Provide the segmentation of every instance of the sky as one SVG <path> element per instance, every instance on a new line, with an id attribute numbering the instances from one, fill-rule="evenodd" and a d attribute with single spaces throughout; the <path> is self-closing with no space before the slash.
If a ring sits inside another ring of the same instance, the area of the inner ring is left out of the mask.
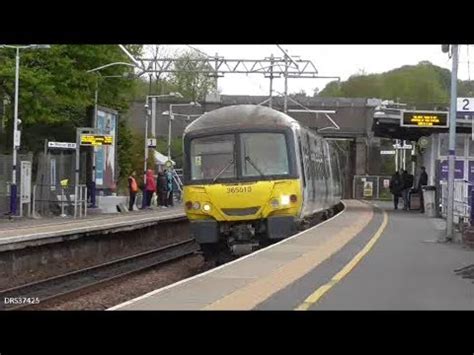
<path id="1" fill-rule="evenodd" d="M 362 71 L 368 74 L 385 72 L 406 65 L 414 65 L 422 61 L 427 61 L 444 68 L 451 69 L 452 63 L 447 54 L 441 51 L 441 45 L 281 45 L 291 56 L 298 56 L 304 60 L 312 60 L 320 76 L 339 76 L 342 80 L 346 80 L 352 75 Z M 192 47 L 211 56 L 218 55 L 228 59 L 262 59 L 271 55 L 281 56 L 282 52 L 276 45 L 192 45 Z M 221 94 L 228 95 L 269 95 L 269 79 L 265 79 L 262 74 L 227 74 L 223 78 L 219 78 L 218 85 Z M 304 91 L 311 96 L 315 88 L 322 90 L 331 79 L 303 79 L 288 79 L 288 93 Z M 458 78 L 464 80 L 474 77 L 474 64 L 469 56 L 474 57 L 474 46 L 461 45 L 459 55 L 459 67 Z M 165 52 L 172 52 L 176 50 L 192 50 L 187 45 L 166 45 L 161 47 Z M 274 91 L 284 92 L 284 79 L 274 79 Z M 147 52 L 153 47 L 147 46 Z"/>

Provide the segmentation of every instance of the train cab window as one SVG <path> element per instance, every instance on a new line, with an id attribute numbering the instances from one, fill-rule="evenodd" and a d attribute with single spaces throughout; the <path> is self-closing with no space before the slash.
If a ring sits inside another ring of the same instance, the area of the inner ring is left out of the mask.
<path id="1" fill-rule="evenodd" d="M 285 135 L 282 133 L 244 133 L 240 135 L 241 145 L 241 155 L 242 177 L 285 175 L 289 174 L 289 167 L 288 152 Z"/>
<path id="2" fill-rule="evenodd" d="M 236 165 L 234 160 L 235 150 L 235 135 L 218 135 L 208 137 L 196 138 L 191 141 L 191 155 L 190 153 L 191 177 L 192 180 L 211 180 L 217 177 L 221 178 L 236 178 Z"/>

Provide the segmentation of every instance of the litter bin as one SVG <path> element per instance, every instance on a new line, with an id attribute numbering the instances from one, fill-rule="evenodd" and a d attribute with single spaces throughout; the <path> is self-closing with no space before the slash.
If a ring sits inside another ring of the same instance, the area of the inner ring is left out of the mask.
<path id="1" fill-rule="evenodd" d="M 424 202 L 425 214 L 429 217 L 435 217 L 437 216 L 436 207 L 435 195 L 436 191 L 436 187 L 434 186 L 424 186 L 422 187 L 423 191 L 423 198 Z"/>
<path id="2" fill-rule="evenodd" d="M 410 190 L 409 197 L 409 204 L 410 210 L 420 210 L 421 205 L 420 192 L 419 190 L 413 188 L 413 189 Z"/>

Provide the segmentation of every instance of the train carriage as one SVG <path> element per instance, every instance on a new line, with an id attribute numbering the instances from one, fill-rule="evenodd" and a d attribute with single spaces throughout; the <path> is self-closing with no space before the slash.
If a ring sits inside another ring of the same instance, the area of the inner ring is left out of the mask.
<path id="1" fill-rule="evenodd" d="M 253 105 L 238 105 L 225 107 L 206 113 L 187 127 L 183 135 L 184 153 L 184 198 L 187 217 L 190 221 L 191 233 L 205 252 L 214 253 L 221 247 L 237 255 L 247 254 L 262 244 L 288 237 L 296 231 L 298 223 L 319 212 L 329 209 L 340 201 L 342 193 L 342 182 L 337 153 L 333 145 L 317 134 L 305 128 L 286 114 L 266 107 Z"/>

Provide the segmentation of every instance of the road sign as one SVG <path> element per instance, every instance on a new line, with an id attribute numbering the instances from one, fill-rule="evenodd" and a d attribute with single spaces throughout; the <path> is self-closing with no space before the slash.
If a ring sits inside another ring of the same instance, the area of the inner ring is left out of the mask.
<path id="1" fill-rule="evenodd" d="M 48 148 L 68 149 L 76 149 L 76 143 L 62 142 L 48 142 Z"/>
<path id="2" fill-rule="evenodd" d="M 80 138 L 80 145 L 85 146 L 98 146 L 109 145 L 113 145 L 113 136 L 109 135 L 98 135 L 82 134 Z"/>
<path id="3" fill-rule="evenodd" d="M 147 144 L 148 148 L 156 148 L 157 143 L 155 138 L 148 138 L 147 140 Z"/>
<path id="4" fill-rule="evenodd" d="M 167 160 L 169 161 L 166 161 L 165 166 L 166 164 L 166 167 L 170 168 L 174 165 L 173 164 L 171 160 Z"/>
<path id="5" fill-rule="evenodd" d="M 458 97 L 457 100 L 457 112 L 460 113 L 465 113 L 474 112 L 474 98 L 462 97 Z"/>
<path id="6" fill-rule="evenodd" d="M 449 125 L 449 113 L 442 111 L 402 111 L 402 117 L 400 125 L 404 127 L 434 128 L 447 128 Z"/>
<path id="7" fill-rule="evenodd" d="M 394 155 L 396 154 L 395 150 L 383 150 L 379 152 L 381 153 L 379 154 L 384 155 Z"/>

